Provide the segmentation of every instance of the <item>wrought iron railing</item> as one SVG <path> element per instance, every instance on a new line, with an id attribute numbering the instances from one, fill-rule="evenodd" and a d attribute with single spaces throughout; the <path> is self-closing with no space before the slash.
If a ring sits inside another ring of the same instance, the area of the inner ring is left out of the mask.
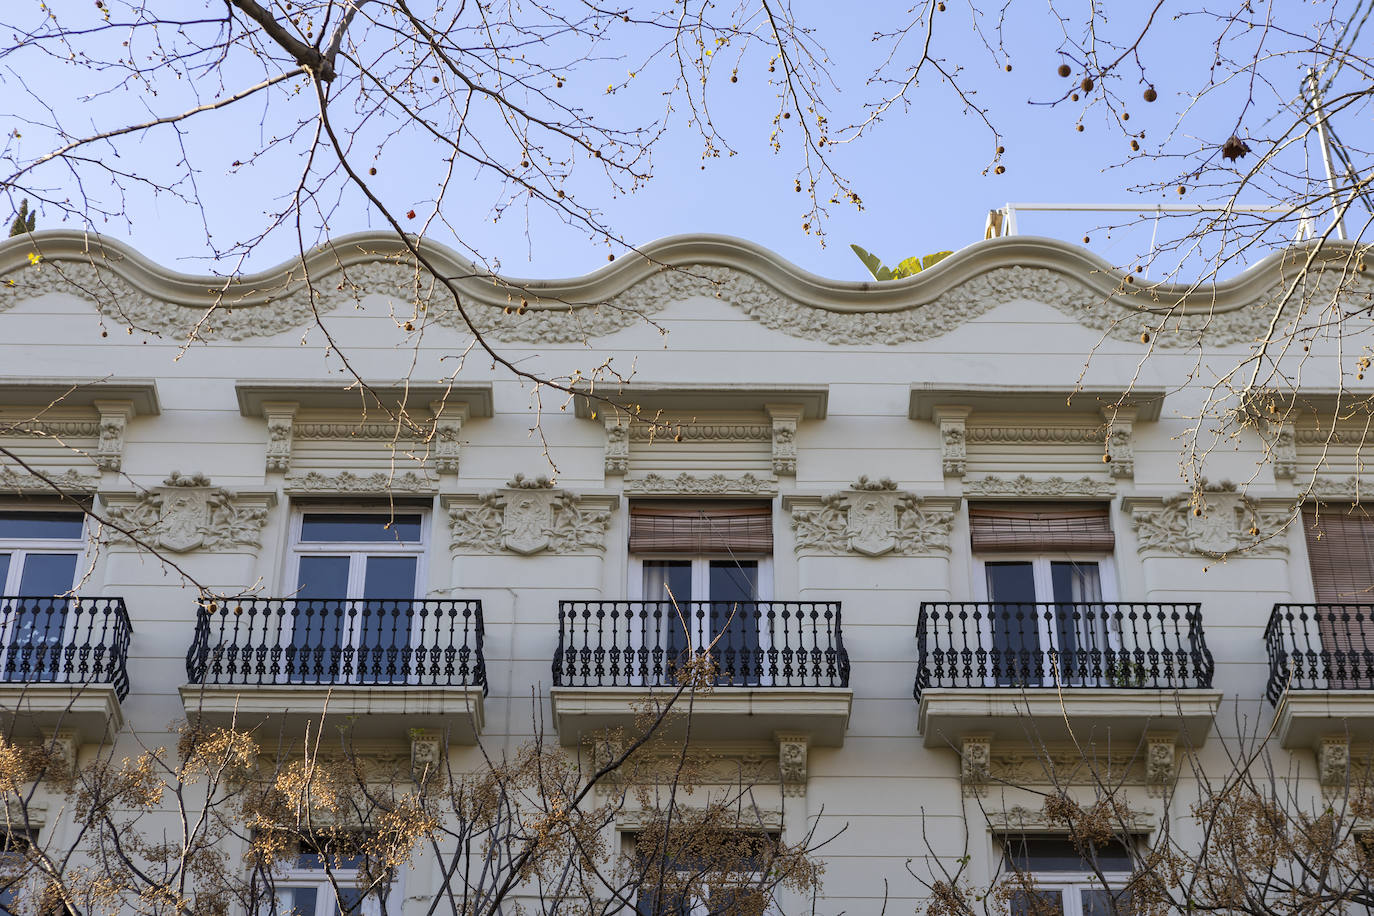
<path id="1" fill-rule="evenodd" d="M 1312 604 L 1275 604 L 1265 632 L 1265 638 L 1269 659 L 1269 677 L 1265 694 L 1275 706 L 1286 690 L 1374 690 L 1374 603 Z"/>
<path id="2" fill-rule="evenodd" d="M 8 683 L 111 684 L 122 701 L 128 694 L 127 656 L 131 635 L 130 620 L 122 598 L 84 598 L 7 596 L 0 598 L 0 631 L 3 635 L 3 663 L 0 667 L 0 679 Z"/>
<path id="3" fill-rule="evenodd" d="M 486 689 L 481 602 L 477 600 L 343 599 L 258 599 L 203 603 L 198 610 L 195 634 L 187 656 L 187 674 L 191 683 L 263 685 L 480 686 Z"/>
<path id="4" fill-rule="evenodd" d="M 552 664 L 554 686 L 600 687 L 619 686 L 678 686 L 684 663 L 695 653 L 709 652 L 713 661 L 715 683 L 720 686 L 793 687 L 848 687 L 850 666 L 841 631 L 841 608 L 839 602 L 738 601 L 734 602 L 606 601 L 560 601 L 558 646 Z"/>
<path id="5" fill-rule="evenodd" d="M 919 666 L 914 693 L 918 699 L 926 687 L 1012 688 L 1043 687 L 1159 689 L 1210 687 L 1215 666 L 1204 637 L 1199 604 L 1191 603 L 1044 603 L 928 602 L 921 605 L 918 629 Z"/>

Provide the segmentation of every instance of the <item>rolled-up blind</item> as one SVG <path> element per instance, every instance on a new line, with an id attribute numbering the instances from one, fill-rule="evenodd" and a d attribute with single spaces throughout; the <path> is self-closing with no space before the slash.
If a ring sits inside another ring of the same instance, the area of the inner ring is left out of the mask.
<path id="1" fill-rule="evenodd" d="M 771 554 L 773 548 L 771 504 L 766 502 L 718 501 L 684 501 L 655 503 L 631 503 L 629 551 L 636 554 L 662 553 L 704 554 L 711 553 L 734 554 Z"/>
<path id="2" fill-rule="evenodd" d="M 976 553 L 1071 551 L 1101 553 L 1111 553 L 1115 543 L 1110 520 L 1109 504 L 984 503 L 969 505 L 972 550 Z"/>
<path id="3" fill-rule="evenodd" d="M 1303 518 L 1316 601 L 1320 603 L 1374 603 L 1374 519 L 1363 506 L 1343 504 L 1304 505 Z"/>

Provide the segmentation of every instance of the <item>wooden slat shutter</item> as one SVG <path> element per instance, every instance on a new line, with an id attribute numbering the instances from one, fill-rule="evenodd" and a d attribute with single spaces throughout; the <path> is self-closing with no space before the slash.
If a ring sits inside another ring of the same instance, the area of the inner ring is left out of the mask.
<path id="1" fill-rule="evenodd" d="M 771 554 L 773 548 L 771 503 L 748 501 L 682 501 L 678 502 L 634 502 L 630 508 L 629 552 L 637 554 L 669 553 L 686 554 Z"/>
<path id="2" fill-rule="evenodd" d="M 972 549 L 976 553 L 1017 552 L 1043 553 L 1052 551 L 1110 553 L 1115 545 L 1108 504 L 984 503 L 969 505 Z"/>
<path id="3" fill-rule="evenodd" d="M 1322 604 L 1374 604 L 1374 521 L 1363 506 L 1344 504 L 1308 505 L 1303 509 L 1303 520 L 1316 601 Z M 1372 686 L 1368 673 L 1370 652 L 1374 649 L 1374 623 L 1369 612 L 1353 608 L 1336 608 L 1317 613 L 1317 623 L 1322 646 L 1329 654 L 1328 686 L 1332 689 L 1367 689 Z"/>

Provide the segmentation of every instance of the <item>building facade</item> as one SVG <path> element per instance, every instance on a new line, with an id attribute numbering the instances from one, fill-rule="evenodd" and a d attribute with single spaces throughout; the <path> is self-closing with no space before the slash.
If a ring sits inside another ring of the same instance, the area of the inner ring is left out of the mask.
<path id="1" fill-rule="evenodd" d="M 471 768 L 534 739 L 582 754 L 599 731 L 633 724 L 637 702 L 673 687 L 681 660 L 709 646 L 716 685 L 693 701 L 692 740 L 754 774 L 749 803 L 765 828 L 791 838 L 832 835 L 817 914 L 923 908 L 929 861 L 966 859 L 972 883 L 992 881 L 1016 837 L 1056 838 L 1041 805 L 1046 789 L 1088 760 L 1122 787 L 1137 836 L 1188 835 L 1201 774 L 1229 772 L 1230 749 L 1257 736 L 1313 797 L 1345 783 L 1374 737 L 1374 666 L 1368 653 L 1374 523 L 1361 516 L 1363 407 L 1330 339 L 1284 355 L 1300 384 L 1273 394 L 1228 377 L 1268 332 L 1291 266 L 1277 257 L 1210 289 L 1142 288 L 1074 246 L 1017 236 L 978 243 L 910 280 L 878 284 L 825 281 L 744 242 L 716 237 L 673 238 L 577 280 L 527 282 L 482 278 L 450 251 L 425 248 L 429 269 L 454 280 L 478 340 L 437 286 L 384 236 L 342 238 L 330 253 L 230 283 L 172 273 L 114 242 L 52 231 L 0 244 L 0 591 L 5 597 L 3 711 L 15 740 L 57 739 L 78 760 L 106 746 L 166 746 L 171 723 L 189 716 L 269 730 L 345 724 L 380 753 Z M 1097 912 L 1080 875 L 1046 866 L 1068 916 Z M 426 911 L 435 865 L 422 853 L 404 875 L 405 913 Z M 286 878 L 300 911 L 315 911 L 310 870 Z M 58 805 L 37 831 L 64 829 Z"/>

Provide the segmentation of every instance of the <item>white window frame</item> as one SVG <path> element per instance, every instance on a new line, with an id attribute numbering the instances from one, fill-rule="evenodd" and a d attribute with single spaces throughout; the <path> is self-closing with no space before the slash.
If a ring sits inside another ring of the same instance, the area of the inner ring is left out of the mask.
<path id="1" fill-rule="evenodd" d="M 1059 870 L 1029 868 L 1024 873 L 1031 879 L 1033 891 L 1059 891 L 1062 909 L 1061 916 L 1083 916 L 1081 892 L 1085 890 L 1104 891 L 1118 891 L 1124 889 L 1133 877 L 1133 872 L 1101 869 L 1101 878 L 1093 871 Z M 1017 837 L 1003 836 L 998 844 L 1003 869 L 1010 873 L 1010 866 L 1007 861 L 1008 842 L 1014 842 Z M 1117 840 L 1130 850 L 1138 838 L 1133 836 L 1124 840 Z M 1069 840 L 1067 836 L 1050 836 L 1046 838 Z"/>
<path id="2" fill-rule="evenodd" d="M 709 895 L 716 886 L 725 886 L 743 884 L 755 884 L 763 877 L 762 872 L 733 872 L 719 876 L 719 881 L 703 886 L 708 896 L 703 900 L 700 896 L 694 897 L 687 912 L 689 916 L 710 916 L 714 911 L 710 908 Z M 621 831 L 622 854 L 632 858 L 635 854 L 636 831 Z M 764 913 L 769 916 L 779 913 L 775 893 Z M 638 889 L 637 887 L 632 914 L 638 914 L 639 910 Z M 780 842 L 780 835 L 776 830 L 765 831 L 776 842 Z"/>
<path id="3" fill-rule="evenodd" d="M 85 513 L 64 510 L 56 507 L 40 506 L 22 508 L 7 506 L 0 509 L 0 516 L 10 513 L 47 512 L 80 517 L 81 529 L 79 534 L 70 538 L 0 538 L 0 554 L 7 554 L 10 558 L 4 580 L 0 582 L 0 597 L 49 597 L 45 596 L 20 596 L 19 589 L 23 569 L 28 557 L 34 555 L 75 554 L 73 580 L 66 593 L 52 597 L 74 597 L 77 584 L 87 561 L 87 518 Z M 15 648 L 17 615 L 8 605 L 0 631 L 0 673 L 8 669 L 8 653 Z M 77 625 L 70 614 L 64 614 L 59 641 L 59 645 L 68 638 L 70 628 Z"/>
<path id="4" fill-rule="evenodd" d="M 1113 559 L 1110 554 L 1071 551 L 1054 554 L 1013 552 L 976 555 L 974 593 L 976 602 L 990 603 L 986 566 L 990 563 L 1031 563 L 1036 603 L 1054 603 L 1051 565 L 1055 563 L 1097 564 L 1103 604 L 1118 602 L 1117 583 Z M 1044 653 L 1055 648 L 1058 637 L 1047 620 L 1037 617 L 1039 643 Z M 1120 628 L 1109 620 L 1105 635 L 1107 648 L 1114 651 L 1121 649 Z M 983 646 L 993 646 L 992 621 L 985 618 L 981 623 L 980 638 Z M 1102 679 L 1095 678 L 1087 681 L 1074 682 L 1073 686 L 1087 687 L 1100 686 Z M 1028 683 L 1024 686 L 1056 686 L 1052 681 L 1042 681 L 1038 684 Z"/>
<path id="5" fill-rule="evenodd" d="M 292 912 L 279 905 L 279 891 L 301 888 L 313 888 L 317 890 L 316 911 L 312 913 L 301 913 L 296 916 L 333 916 L 338 906 L 337 896 L 325 868 L 304 868 L 294 864 L 281 870 L 272 880 L 273 900 L 269 913 L 275 911 L 276 916 L 289 916 Z M 388 907 L 389 912 L 399 913 L 403 895 L 403 872 L 398 869 L 391 882 L 391 889 L 388 895 L 392 905 Z M 357 869 L 333 868 L 336 883 L 341 887 L 356 886 Z M 369 895 L 363 898 L 363 904 L 355 916 L 380 916 L 381 906 L 375 895 Z"/>
<path id="6" fill-rule="evenodd" d="M 307 556 L 347 556 L 349 560 L 349 574 L 345 600 L 363 600 L 367 557 L 372 556 L 413 556 L 417 558 L 414 588 L 411 595 L 387 596 L 397 599 L 419 600 L 425 595 L 430 538 L 430 508 L 421 506 L 398 506 L 380 507 L 339 504 L 293 506 L 290 533 L 290 559 L 284 571 L 283 594 L 294 598 L 299 590 L 299 573 L 301 558 Z M 316 515 L 375 515 L 390 518 L 400 515 L 418 514 L 420 518 L 420 538 L 413 542 L 385 541 L 301 541 L 305 514 Z M 294 616 L 283 614 L 283 629 L 279 637 L 283 646 L 291 646 L 294 629 Z M 356 626 L 343 635 L 341 645 L 357 645 L 359 635 Z M 416 643 L 419 636 L 412 627 L 409 637 L 411 650 L 420 648 Z M 289 672 L 282 672 L 281 683 L 292 683 Z"/>

